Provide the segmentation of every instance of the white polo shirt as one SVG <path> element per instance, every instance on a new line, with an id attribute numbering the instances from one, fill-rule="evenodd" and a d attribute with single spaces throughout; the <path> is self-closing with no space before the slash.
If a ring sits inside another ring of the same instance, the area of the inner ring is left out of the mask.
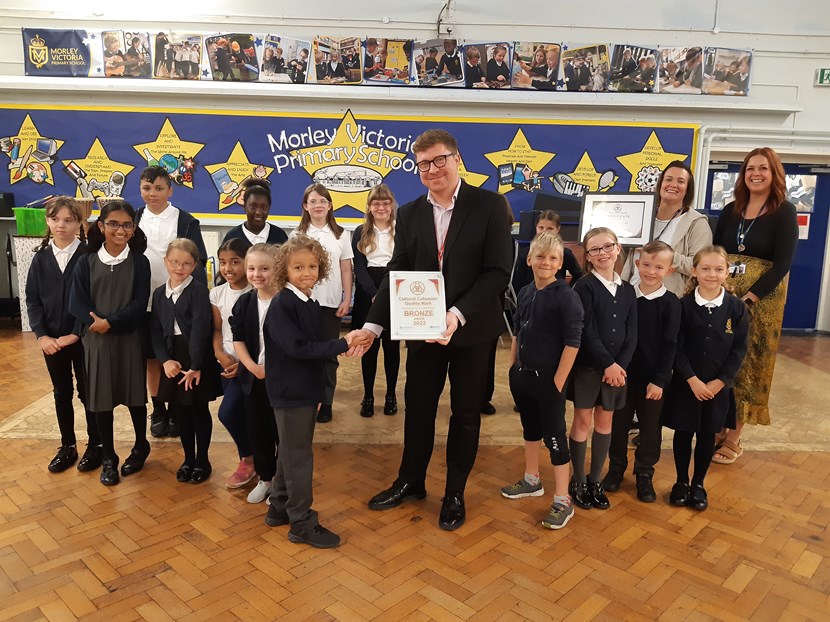
<path id="1" fill-rule="evenodd" d="M 343 287 L 340 260 L 352 260 L 353 255 L 350 232 L 344 230 L 338 240 L 327 224 L 321 228 L 317 228 L 313 224 L 309 224 L 306 235 L 320 242 L 328 254 L 331 265 L 330 273 L 327 279 L 318 282 L 312 290 L 312 298 L 324 307 L 335 308 L 339 307 L 343 299 Z M 297 229 L 291 232 L 291 238 L 297 234 Z"/>
<path id="2" fill-rule="evenodd" d="M 177 237 L 179 213 L 179 209 L 168 202 L 168 206 L 159 215 L 153 214 L 145 205 L 139 225 L 147 238 L 147 249 L 144 253 L 149 262 L 151 271 L 150 296 L 147 309 L 149 312 L 152 307 L 152 294 L 157 288 L 166 283 L 168 276 L 164 260 L 169 243 Z"/>

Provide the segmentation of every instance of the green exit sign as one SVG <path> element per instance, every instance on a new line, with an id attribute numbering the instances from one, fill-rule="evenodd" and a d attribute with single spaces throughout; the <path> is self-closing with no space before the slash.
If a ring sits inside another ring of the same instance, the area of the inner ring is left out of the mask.
<path id="1" fill-rule="evenodd" d="M 820 68 L 816 70 L 815 86 L 830 86 L 830 68 Z"/>

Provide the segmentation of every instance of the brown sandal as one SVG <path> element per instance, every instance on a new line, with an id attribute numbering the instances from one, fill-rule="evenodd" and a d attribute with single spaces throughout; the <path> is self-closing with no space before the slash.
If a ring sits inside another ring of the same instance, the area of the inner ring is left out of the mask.
<path id="1" fill-rule="evenodd" d="M 713 462 L 717 464 L 732 464 L 743 454 L 743 450 L 740 446 L 740 439 L 736 444 L 728 439 L 724 439 L 721 445 L 717 450 L 712 459 Z"/>

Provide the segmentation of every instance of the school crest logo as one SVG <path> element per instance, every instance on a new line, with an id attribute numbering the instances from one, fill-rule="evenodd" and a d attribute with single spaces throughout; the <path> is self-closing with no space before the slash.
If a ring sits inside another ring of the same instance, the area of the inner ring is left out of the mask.
<path id="1" fill-rule="evenodd" d="M 28 56 L 30 61 L 36 68 L 40 69 L 49 62 L 49 49 L 44 40 L 38 34 L 35 37 L 31 39 L 28 48 Z"/>
<path id="2" fill-rule="evenodd" d="M 725 333 L 728 334 L 733 334 L 732 322 L 732 318 L 728 318 L 726 324 Z"/>

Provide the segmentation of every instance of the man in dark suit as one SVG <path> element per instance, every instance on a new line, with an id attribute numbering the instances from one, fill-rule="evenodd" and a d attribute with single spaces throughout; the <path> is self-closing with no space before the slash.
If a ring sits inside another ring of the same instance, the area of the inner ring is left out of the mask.
<path id="1" fill-rule="evenodd" d="M 490 346 L 503 330 L 502 295 L 508 284 L 512 258 L 512 242 L 504 198 L 493 192 L 470 186 L 460 179 L 458 146 L 453 136 L 444 130 L 429 130 L 417 138 L 413 148 L 421 180 L 429 193 L 399 208 L 396 221 L 394 254 L 388 265 L 389 270 L 442 271 L 445 282 L 447 330 L 441 340 L 408 342 L 405 397 L 406 409 L 403 454 L 398 476 L 392 486 L 376 495 L 369 502 L 370 509 L 383 510 L 426 496 L 425 478 L 434 443 L 435 422 L 438 403 L 448 375 L 451 383 L 451 412 L 447 444 L 447 480 L 439 521 L 441 529 L 454 530 L 465 522 L 464 490 L 477 453 L 480 424 L 480 409 L 484 400 Z M 389 281 L 387 275 L 381 284 L 362 331 L 364 338 L 369 341 L 390 327 Z"/>

